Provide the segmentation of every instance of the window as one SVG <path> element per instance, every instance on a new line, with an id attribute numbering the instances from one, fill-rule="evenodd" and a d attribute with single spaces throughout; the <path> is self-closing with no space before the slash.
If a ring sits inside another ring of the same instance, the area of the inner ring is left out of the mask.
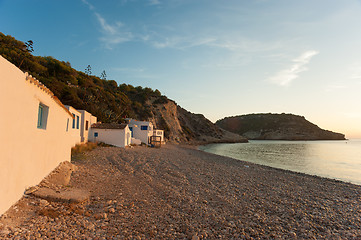
<path id="1" fill-rule="evenodd" d="M 129 129 L 131 132 L 131 136 L 132 138 L 134 134 L 133 133 L 133 127 L 129 127 Z"/>
<path id="2" fill-rule="evenodd" d="M 76 122 L 76 128 L 79 129 L 79 116 L 76 116 L 77 121 Z"/>
<path id="3" fill-rule="evenodd" d="M 72 114 L 74 118 L 73 117 L 72 127 L 74 130 L 75 126 L 75 118 L 76 118 L 75 114 Z"/>
<path id="4" fill-rule="evenodd" d="M 85 129 L 87 132 L 89 123 L 87 120 L 86 122 Z"/>
<path id="5" fill-rule="evenodd" d="M 68 133 L 69 123 L 69 118 L 67 118 L 67 121 L 66 130 Z"/>
<path id="6" fill-rule="evenodd" d="M 42 129 L 46 129 L 48 114 L 49 108 L 45 105 L 41 103 L 39 103 L 38 114 L 37 128 Z"/>
<path id="7" fill-rule="evenodd" d="M 148 126 L 144 125 L 142 125 L 141 128 L 141 130 L 148 130 Z"/>

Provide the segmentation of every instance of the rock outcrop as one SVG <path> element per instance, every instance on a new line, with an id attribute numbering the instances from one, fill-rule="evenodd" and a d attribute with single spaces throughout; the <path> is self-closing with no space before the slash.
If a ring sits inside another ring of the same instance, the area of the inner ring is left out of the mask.
<path id="1" fill-rule="evenodd" d="M 164 102 L 160 103 L 154 102 L 150 102 L 152 116 L 149 120 L 158 128 L 164 130 L 165 136 L 169 141 L 174 142 L 195 144 L 216 143 L 241 142 L 247 142 L 247 139 L 237 134 L 221 129 L 201 114 L 195 114 L 188 111 L 179 106 L 173 101 L 168 99 L 164 99 Z"/>
<path id="2" fill-rule="evenodd" d="M 291 114 L 253 114 L 229 117 L 216 121 L 216 125 L 231 132 L 239 134 L 249 139 L 256 140 L 345 140 L 345 135 L 343 134 L 321 129 L 316 125 L 306 120 L 303 116 L 299 116 Z"/>

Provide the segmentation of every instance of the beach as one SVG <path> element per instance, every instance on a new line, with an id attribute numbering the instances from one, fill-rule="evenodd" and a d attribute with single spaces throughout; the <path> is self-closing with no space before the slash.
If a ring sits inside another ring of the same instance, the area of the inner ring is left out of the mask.
<path id="1" fill-rule="evenodd" d="M 91 194 L 90 200 L 80 204 L 73 204 L 41 200 L 30 195 L 25 196 L 0 219 L 0 238 L 31 239 L 194 239 L 361 239 L 361 186 L 334 180 L 282 170 L 245 162 L 200 151 L 196 147 L 167 144 L 160 148 L 136 147 L 129 148 L 101 147 L 73 158 L 72 163 L 78 167 L 73 174 L 68 188 L 87 189 Z"/>

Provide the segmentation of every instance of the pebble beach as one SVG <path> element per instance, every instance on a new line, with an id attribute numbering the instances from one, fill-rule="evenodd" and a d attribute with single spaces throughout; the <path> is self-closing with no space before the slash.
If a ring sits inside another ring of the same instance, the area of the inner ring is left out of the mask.
<path id="1" fill-rule="evenodd" d="M 49 201 L 26 195 L 0 218 L 0 239 L 190 239 L 194 240 L 201 239 L 361 239 L 361 186 L 334 180 L 277 169 L 241 161 L 200 151 L 194 147 L 168 144 L 160 148 L 136 147 L 129 148 L 99 147 L 74 158 L 71 162 L 78 167 L 73 173 L 68 188 L 90 190 L 91 196 L 89 200 L 79 204 Z"/>

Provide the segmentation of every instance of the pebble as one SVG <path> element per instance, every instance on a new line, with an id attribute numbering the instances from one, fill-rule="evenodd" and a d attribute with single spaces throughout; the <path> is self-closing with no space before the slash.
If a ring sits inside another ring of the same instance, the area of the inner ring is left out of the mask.
<path id="1" fill-rule="evenodd" d="M 192 240 L 199 240 L 199 237 L 197 235 L 193 235 Z"/>
<path id="2" fill-rule="evenodd" d="M 42 198 L 39 202 L 39 204 L 41 207 L 45 207 L 49 205 L 49 202 L 47 200 L 43 199 Z"/>
<path id="3" fill-rule="evenodd" d="M 76 187 L 89 189 L 93 195 L 88 203 L 73 205 L 36 199 L 28 195 L 23 206 L 18 206 L 2 216 L 0 223 L 0 239 L 189 239 L 193 240 L 208 239 L 358 239 L 361 235 L 361 186 L 278 170 L 217 156 L 182 147 L 167 145 L 159 149 L 136 147 L 131 149 L 103 148 L 84 154 L 84 159 L 74 163 L 79 165 L 79 170 L 74 172 L 71 183 Z M 16 220 L 23 208 L 33 209 L 28 218 L 21 226 L 10 227 L 7 223 Z M 39 211 L 45 208 L 58 214 L 55 218 L 39 215 Z"/>

